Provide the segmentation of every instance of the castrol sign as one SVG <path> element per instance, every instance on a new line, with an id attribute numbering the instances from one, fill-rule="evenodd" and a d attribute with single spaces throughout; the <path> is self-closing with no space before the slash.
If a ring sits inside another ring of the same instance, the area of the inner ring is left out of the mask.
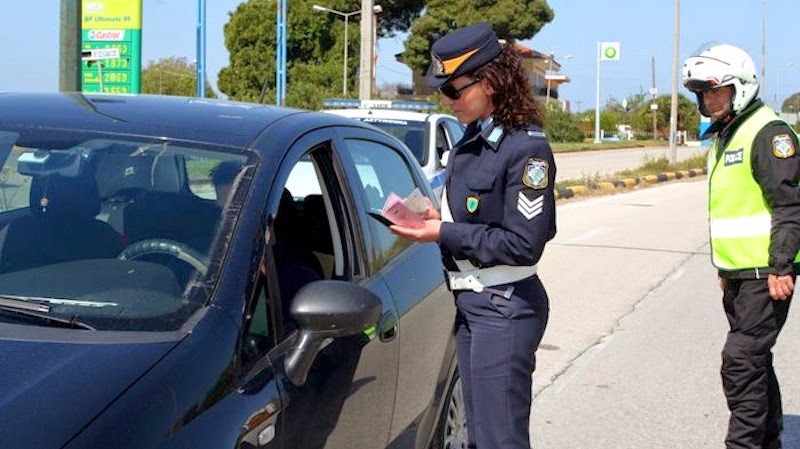
<path id="1" fill-rule="evenodd" d="M 121 41 L 125 40 L 125 30 L 107 30 L 99 29 L 97 30 L 88 30 L 87 35 L 88 40 L 93 41 Z"/>

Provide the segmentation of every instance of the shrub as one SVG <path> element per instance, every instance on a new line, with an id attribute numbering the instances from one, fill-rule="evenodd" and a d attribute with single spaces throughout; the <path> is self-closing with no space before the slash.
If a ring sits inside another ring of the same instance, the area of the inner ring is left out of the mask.
<path id="1" fill-rule="evenodd" d="M 547 114 L 545 124 L 545 132 L 551 142 L 582 142 L 584 138 L 579 122 L 573 114 L 562 110 L 557 106 L 547 108 Z"/>

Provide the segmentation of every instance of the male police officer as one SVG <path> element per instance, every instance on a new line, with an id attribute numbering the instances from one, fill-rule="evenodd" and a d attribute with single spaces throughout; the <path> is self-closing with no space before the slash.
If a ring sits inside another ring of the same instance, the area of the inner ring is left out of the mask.
<path id="1" fill-rule="evenodd" d="M 685 61 L 683 68 L 683 85 L 696 94 L 700 112 L 714 121 L 706 134 L 714 137 L 709 156 L 709 215 L 712 262 L 719 271 L 724 306 L 730 328 L 722 353 L 722 382 L 731 414 L 726 442 L 728 448 L 779 448 L 782 425 L 781 395 L 773 367 L 772 348 L 786 319 L 793 291 L 800 244 L 800 158 L 797 154 L 798 140 L 791 128 L 757 97 L 759 86 L 753 61 L 745 51 L 730 45 L 714 44 L 700 50 Z"/>

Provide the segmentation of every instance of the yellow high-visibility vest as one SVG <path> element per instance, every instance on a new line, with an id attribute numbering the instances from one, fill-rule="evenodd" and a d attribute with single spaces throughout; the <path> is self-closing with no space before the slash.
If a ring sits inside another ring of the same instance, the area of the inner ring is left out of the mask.
<path id="1" fill-rule="evenodd" d="M 761 189 L 753 176 L 751 158 L 756 136 L 761 129 L 769 123 L 782 120 L 772 109 L 765 105 L 756 111 L 742 123 L 728 142 L 725 148 L 718 148 L 718 138 L 713 140 L 708 156 L 709 208 L 709 221 L 712 261 L 715 267 L 722 270 L 737 270 L 769 267 L 769 250 L 771 231 L 771 212 Z M 795 259 L 796 263 L 800 262 L 800 253 Z"/>

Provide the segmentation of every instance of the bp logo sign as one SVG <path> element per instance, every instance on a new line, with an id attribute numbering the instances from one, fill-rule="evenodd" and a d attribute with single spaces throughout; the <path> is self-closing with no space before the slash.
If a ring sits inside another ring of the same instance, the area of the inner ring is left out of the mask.
<path id="1" fill-rule="evenodd" d="M 619 54 L 620 46 L 619 42 L 602 42 L 600 50 L 601 54 L 601 60 L 606 61 L 615 61 L 619 60 Z"/>

